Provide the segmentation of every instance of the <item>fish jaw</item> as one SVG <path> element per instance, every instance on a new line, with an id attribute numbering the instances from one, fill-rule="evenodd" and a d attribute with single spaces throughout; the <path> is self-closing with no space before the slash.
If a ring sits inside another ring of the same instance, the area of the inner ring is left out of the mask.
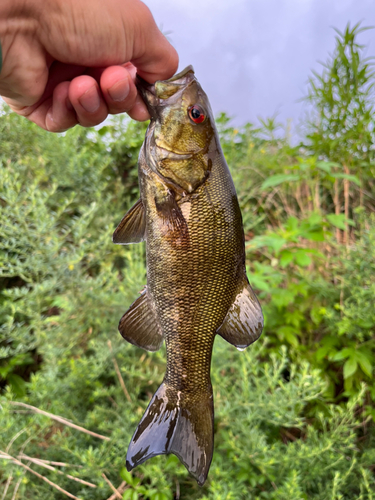
<path id="1" fill-rule="evenodd" d="M 151 168 L 156 172 L 166 181 L 178 186 L 177 191 L 188 193 L 193 193 L 206 179 L 209 173 L 212 162 L 211 153 L 221 148 L 216 132 L 212 111 L 207 97 L 195 77 L 193 68 L 190 66 L 171 79 L 150 84 L 138 77 L 136 83 L 149 111 L 151 118 L 145 146 L 146 155 Z M 195 122 L 191 112 L 192 108 L 201 110 L 202 121 Z"/>
<path id="2" fill-rule="evenodd" d="M 166 100 L 185 88 L 190 83 L 195 79 L 193 67 L 190 65 L 182 71 L 166 81 L 158 81 L 152 85 L 137 75 L 135 84 L 147 106 L 153 108 L 159 104 L 161 104 L 160 100 L 164 100 L 167 106 L 171 101 L 166 102 Z"/>
<path id="3" fill-rule="evenodd" d="M 181 92 L 195 79 L 193 66 L 189 66 L 170 79 L 163 81 L 158 81 L 152 85 L 137 75 L 136 80 L 136 86 L 142 97 L 146 105 L 151 117 L 151 120 L 155 120 L 158 118 L 157 109 L 162 106 L 170 106 L 174 103 L 178 102 Z M 170 99 L 173 95 L 174 99 Z"/>

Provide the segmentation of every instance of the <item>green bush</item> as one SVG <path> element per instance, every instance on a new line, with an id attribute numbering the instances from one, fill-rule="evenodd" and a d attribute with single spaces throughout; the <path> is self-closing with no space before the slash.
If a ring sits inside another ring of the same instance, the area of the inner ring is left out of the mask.
<path id="1" fill-rule="evenodd" d="M 175 456 L 154 458 L 129 474 L 124 467 L 128 442 L 165 370 L 165 351 L 146 353 L 126 343 L 117 332 L 118 320 L 145 284 L 144 245 L 120 247 L 111 243 L 111 234 L 127 208 L 138 198 L 136 162 L 146 126 L 118 116 L 100 130 L 75 129 L 59 136 L 46 133 L 4 109 L 0 118 L 0 389 L 0 484 L 2 500 L 21 498 L 59 500 L 69 494 L 81 499 L 109 499 L 113 493 L 109 482 L 118 487 L 124 499 L 170 500 L 174 499 L 374 499 L 374 460 L 375 385 L 373 381 L 375 313 L 375 224 L 373 196 L 374 152 L 372 92 L 374 77 L 357 41 L 361 29 L 357 26 L 338 35 L 336 49 L 321 75 L 312 80 L 309 96 L 316 117 L 307 126 L 305 143 L 293 148 L 274 118 L 234 130 L 225 114 L 217 118 L 223 149 L 233 174 L 243 214 L 248 274 L 262 304 L 266 320 L 264 334 L 254 346 L 241 353 L 218 337 L 215 343 L 212 369 L 215 403 L 215 452 L 207 483 L 200 489 Z M 345 104 L 346 116 L 331 102 L 338 94 Z M 13 457 L 43 477 L 37 476 L 9 457 Z M 329 136 L 329 126 L 335 126 L 336 139 Z"/>

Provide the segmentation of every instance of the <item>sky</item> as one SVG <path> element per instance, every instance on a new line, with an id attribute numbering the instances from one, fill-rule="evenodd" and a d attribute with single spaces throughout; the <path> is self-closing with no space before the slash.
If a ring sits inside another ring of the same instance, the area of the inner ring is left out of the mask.
<path id="1" fill-rule="evenodd" d="M 285 124 L 289 123 L 294 135 L 307 107 L 301 100 L 307 94 L 307 82 L 312 70 L 321 71 L 320 61 L 325 61 L 334 48 L 336 34 L 333 27 L 343 30 L 349 21 L 352 26 L 361 20 L 363 26 L 375 25 L 375 0 L 144 0 L 153 14 L 158 25 L 174 45 L 180 56 L 180 70 L 189 64 L 193 65 L 197 77 L 208 96 L 215 114 L 224 111 L 234 118 L 233 123 L 237 126 L 249 122 L 257 123 L 257 117 L 267 118 L 277 114 L 277 120 Z M 375 29 L 362 33 L 359 40 L 368 47 L 367 56 L 375 55 Z"/>

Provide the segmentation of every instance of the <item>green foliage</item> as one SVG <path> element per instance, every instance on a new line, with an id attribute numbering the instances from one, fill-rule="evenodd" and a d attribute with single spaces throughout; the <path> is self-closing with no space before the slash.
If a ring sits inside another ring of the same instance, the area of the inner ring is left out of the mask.
<path id="1" fill-rule="evenodd" d="M 241 354 L 219 337 L 215 342 L 212 370 L 215 404 L 215 451 L 208 482 L 200 489 L 175 456 L 156 457 L 129 473 L 124 466 L 128 442 L 165 370 L 165 352 L 146 353 L 126 343 L 117 332 L 118 320 L 145 284 L 144 246 L 119 247 L 111 243 L 111 234 L 127 208 L 138 198 L 136 162 L 146 126 L 118 116 L 100 130 L 75 129 L 60 135 L 47 134 L 5 109 L 0 116 L 0 389 L 0 487 L 3 500 L 19 498 L 62 500 L 66 495 L 8 458 L 12 456 L 79 499 L 105 500 L 112 496 L 109 480 L 127 500 L 317 499 L 374 499 L 375 344 L 375 295 L 374 114 L 372 95 L 375 78 L 357 40 L 362 28 L 348 26 L 343 34 L 338 33 L 336 49 L 321 74 L 311 80 L 309 97 L 315 118 L 309 123 L 305 143 L 293 148 L 275 117 L 234 130 L 225 114 L 218 118 L 219 135 L 236 185 L 243 214 L 248 274 L 261 302 L 266 320 L 263 338 Z M 58 421 L 17 403 L 23 403 L 67 419 Z M 72 422 L 98 435 L 90 435 L 68 425 Z"/>
<path id="2" fill-rule="evenodd" d="M 374 127 L 373 91 L 375 76 L 371 69 L 371 61 L 363 59 L 364 48 L 356 41 L 362 30 L 358 25 L 351 29 L 349 25 L 343 34 L 338 33 L 336 49 L 324 68 L 323 73 L 310 80 L 309 102 L 313 105 L 315 120 L 309 123 L 306 143 L 294 148 L 290 147 L 286 137 L 275 138 L 275 126 L 263 122 L 263 128 L 257 129 L 250 124 L 239 130 L 232 129 L 225 118 L 220 118 L 224 148 L 236 185 L 241 187 L 239 194 L 248 241 L 247 246 L 248 269 L 252 284 L 259 292 L 266 318 L 266 333 L 271 339 L 270 351 L 287 344 L 294 363 L 303 358 L 322 370 L 328 382 L 326 396 L 339 401 L 358 393 L 361 382 L 369 384 L 367 400 L 372 406 L 374 399 L 373 365 L 375 356 L 373 312 L 374 296 L 374 253 L 372 243 L 375 234 L 374 219 Z"/>
<path id="3" fill-rule="evenodd" d="M 312 129 L 308 135 L 314 152 L 323 155 L 326 160 L 342 162 L 353 161 L 357 163 L 374 158 L 374 139 L 373 117 L 374 75 L 372 58 L 363 58 L 365 46 L 358 44 L 358 34 L 371 28 L 363 27 L 358 23 L 351 29 L 348 24 L 343 33 L 337 30 L 336 45 L 334 53 L 324 65 L 324 69 L 321 75 L 314 73 L 314 77 L 310 79 L 310 88 L 308 99 L 313 104 L 317 115 L 316 120 L 310 124 Z"/>

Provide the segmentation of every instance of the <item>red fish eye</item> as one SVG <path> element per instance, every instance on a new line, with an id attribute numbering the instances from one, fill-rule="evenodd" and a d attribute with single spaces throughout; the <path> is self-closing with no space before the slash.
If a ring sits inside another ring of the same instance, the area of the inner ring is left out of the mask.
<path id="1" fill-rule="evenodd" d="M 192 121 L 197 124 L 201 123 L 205 120 L 206 116 L 205 113 L 202 108 L 198 105 L 193 105 L 193 106 L 189 108 L 189 116 Z"/>

